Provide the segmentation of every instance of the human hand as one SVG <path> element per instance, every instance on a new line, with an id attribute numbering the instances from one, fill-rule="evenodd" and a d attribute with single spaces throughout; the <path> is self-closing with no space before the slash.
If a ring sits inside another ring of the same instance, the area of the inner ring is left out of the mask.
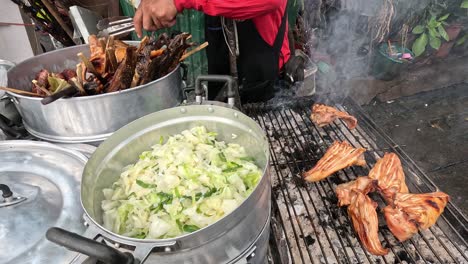
<path id="1" fill-rule="evenodd" d="M 290 83 L 291 84 L 297 81 L 302 81 L 304 80 L 304 76 L 305 60 L 303 57 L 293 55 L 284 66 L 285 77 L 286 81 Z"/>
<path id="2" fill-rule="evenodd" d="M 173 26 L 176 22 L 177 9 L 175 5 L 174 0 L 142 0 L 137 10 L 133 19 L 136 33 L 137 33 L 138 37 L 142 38 L 142 30 L 143 28 L 148 31 L 155 31 L 162 28 L 169 27 Z"/>

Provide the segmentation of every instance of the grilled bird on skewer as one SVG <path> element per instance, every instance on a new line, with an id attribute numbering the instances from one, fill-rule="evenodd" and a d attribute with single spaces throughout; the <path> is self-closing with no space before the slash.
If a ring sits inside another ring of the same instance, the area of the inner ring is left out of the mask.
<path id="1" fill-rule="evenodd" d="M 354 129 L 357 124 L 357 119 L 345 112 L 337 110 L 336 108 L 332 107 L 322 104 L 314 104 L 312 108 L 312 113 L 310 117 L 312 121 L 320 127 L 322 127 L 331 123 L 338 118 L 343 119 L 347 125 L 349 129 Z"/>
<path id="2" fill-rule="evenodd" d="M 352 147 L 349 143 L 345 142 L 335 141 L 326 152 L 325 154 L 317 163 L 313 168 L 303 174 L 305 180 L 311 182 L 315 182 L 323 179 L 338 171 L 347 167 L 355 165 L 360 166 L 365 166 L 366 164 L 363 153 L 367 150 L 363 148 L 356 148 Z"/>
<path id="3" fill-rule="evenodd" d="M 353 197 L 351 196 L 355 193 L 353 191 L 358 191 L 364 194 L 366 194 L 375 190 L 377 185 L 377 180 L 372 179 L 368 177 L 359 177 L 355 180 L 345 183 L 338 185 L 335 191 L 338 198 L 338 206 L 346 206 L 350 204 Z"/>
<path id="4" fill-rule="evenodd" d="M 397 155 L 393 153 L 385 153 L 384 157 L 378 160 L 374 167 L 373 167 L 369 173 L 369 177 L 378 181 L 378 186 L 379 190 L 382 194 L 388 203 L 392 203 L 394 195 L 397 193 L 408 193 L 408 188 L 405 182 L 405 177 L 401 163 Z"/>
<path id="5" fill-rule="evenodd" d="M 360 239 L 365 248 L 371 253 L 375 255 L 385 255 L 388 253 L 388 249 L 383 248 L 380 242 L 378 235 L 378 219 L 376 211 L 377 204 L 373 201 L 366 195 L 360 192 L 352 190 L 352 199 L 350 204 L 348 208 L 348 213 L 352 221 L 354 228 Z"/>
<path id="6" fill-rule="evenodd" d="M 384 210 L 384 215 L 388 226 L 392 233 L 401 241 L 406 240 L 416 233 L 418 228 L 424 230 L 435 224 L 438 218 L 442 213 L 450 198 L 448 195 L 442 192 L 434 192 L 432 193 L 413 194 L 405 193 L 407 194 L 397 193 L 393 202 L 394 206 L 388 205 Z"/>

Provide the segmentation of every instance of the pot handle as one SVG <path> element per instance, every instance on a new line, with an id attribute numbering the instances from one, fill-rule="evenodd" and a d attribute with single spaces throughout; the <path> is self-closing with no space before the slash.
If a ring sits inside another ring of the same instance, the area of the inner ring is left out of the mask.
<path id="1" fill-rule="evenodd" d="M 25 136 L 27 133 L 25 129 L 18 127 L 20 126 L 6 117 L 4 115 L 0 114 L 0 130 L 2 130 L 6 136 L 12 137 L 13 138 L 18 139 Z"/>
<path id="2" fill-rule="evenodd" d="M 201 75 L 199 76 L 198 76 L 195 82 L 195 89 L 196 101 L 197 103 L 201 103 L 201 99 L 204 91 L 201 85 L 202 81 L 213 82 L 226 82 L 227 84 L 227 91 L 228 103 L 231 107 L 235 105 L 235 97 L 236 93 L 235 88 L 235 81 L 233 77 L 228 75 Z"/>
<path id="3" fill-rule="evenodd" d="M 75 233 L 67 231 L 63 229 L 55 227 L 51 227 L 46 233 L 46 238 L 50 241 L 54 243 L 65 247 L 73 251 L 81 253 L 97 259 L 105 263 L 112 264 L 134 264 L 135 262 L 133 255 L 129 253 L 125 252 L 125 253 L 106 245 L 100 243 L 88 238 L 86 238 Z"/>

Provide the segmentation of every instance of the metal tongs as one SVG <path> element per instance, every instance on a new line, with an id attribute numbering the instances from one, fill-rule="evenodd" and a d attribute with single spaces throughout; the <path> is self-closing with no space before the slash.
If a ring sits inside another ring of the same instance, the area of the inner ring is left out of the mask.
<path id="1" fill-rule="evenodd" d="M 100 20 L 97 25 L 97 29 L 99 30 L 98 37 L 106 37 L 113 36 L 116 38 L 119 36 L 127 35 L 129 33 L 134 31 L 135 29 L 133 22 L 133 18 L 125 16 L 119 16 L 115 17 L 111 17 Z"/>

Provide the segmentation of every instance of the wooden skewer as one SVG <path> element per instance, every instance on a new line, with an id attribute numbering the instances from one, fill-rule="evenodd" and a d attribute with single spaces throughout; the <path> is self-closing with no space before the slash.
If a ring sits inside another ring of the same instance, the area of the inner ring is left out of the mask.
<path id="1" fill-rule="evenodd" d="M 196 48 L 190 51 L 185 54 L 180 58 L 179 62 L 181 62 L 188 58 L 190 56 L 197 52 L 198 52 L 203 49 L 207 47 L 208 46 L 208 42 L 205 42 Z"/>
<path id="2" fill-rule="evenodd" d="M 0 90 L 8 91 L 10 92 L 19 94 L 32 96 L 37 97 L 42 97 L 42 96 L 32 92 L 20 90 L 18 89 L 11 88 L 0 86 Z"/>
<path id="3" fill-rule="evenodd" d="M 98 74 L 97 73 L 93 65 L 84 54 L 80 52 L 80 53 L 77 54 L 77 55 L 85 65 L 87 67 L 88 71 L 94 74 Z"/>
<path id="4" fill-rule="evenodd" d="M 58 23 L 63 29 L 71 40 L 74 42 L 73 39 L 73 33 L 66 23 L 63 20 L 53 4 L 47 0 L 41 0 L 41 1 L 49 11 L 54 18 L 55 18 Z"/>
<path id="5" fill-rule="evenodd" d="M 388 41 L 389 55 L 392 56 L 393 52 L 391 45 L 391 43 L 389 39 Z"/>
<path id="6" fill-rule="evenodd" d="M 33 80 L 32 83 L 36 85 L 36 87 L 40 89 L 40 90 L 46 94 L 46 96 L 50 96 L 51 94 L 51 92 L 45 88 L 38 84 L 37 80 Z"/>

